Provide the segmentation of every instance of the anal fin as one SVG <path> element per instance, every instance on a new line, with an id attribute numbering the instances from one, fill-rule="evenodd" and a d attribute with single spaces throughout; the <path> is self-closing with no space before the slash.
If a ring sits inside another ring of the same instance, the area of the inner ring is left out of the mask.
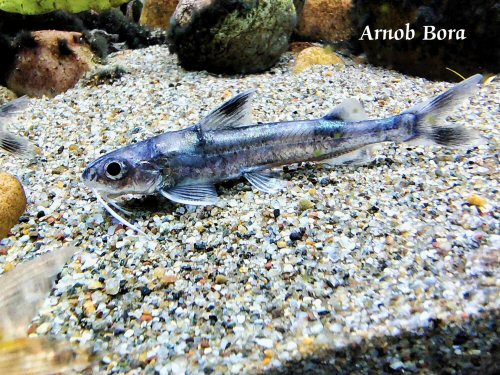
<path id="1" fill-rule="evenodd" d="M 212 184 L 204 183 L 203 184 L 179 185 L 173 187 L 165 190 L 161 189 L 159 191 L 163 196 L 174 202 L 191 205 L 212 205 L 217 203 L 218 199 L 217 192 L 215 188 Z"/>
<path id="2" fill-rule="evenodd" d="M 368 164 L 373 160 L 374 156 L 373 145 L 369 145 L 364 147 L 341 155 L 333 158 L 321 161 L 321 162 L 330 166 L 349 165 L 364 165 Z"/>
<path id="3" fill-rule="evenodd" d="M 285 182 L 282 180 L 273 176 L 271 173 L 265 172 L 247 172 L 249 173 L 244 173 L 244 177 L 256 188 L 260 191 L 271 194 L 275 193 L 281 190 L 285 187 Z"/>

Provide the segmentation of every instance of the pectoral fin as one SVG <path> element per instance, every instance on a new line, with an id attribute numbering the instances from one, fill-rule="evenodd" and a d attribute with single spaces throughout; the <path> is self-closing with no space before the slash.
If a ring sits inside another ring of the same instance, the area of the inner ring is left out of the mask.
<path id="1" fill-rule="evenodd" d="M 159 191 L 163 196 L 177 203 L 193 205 L 212 205 L 217 203 L 218 199 L 216 188 L 211 184 L 193 184 L 191 185 L 179 185 L 165 190 L 161 189 Z"/>
<path id="2" fill-rule="evenodd" d="M 263 192 L 271 194 L 275 193 L 279 191 L 285 187 L 285 182 L 282 180 L 273 176 L 271 173 L 263 172 L 250 172 L 248 173 L 244 173 L 244 176 L 254 187 Z"/>

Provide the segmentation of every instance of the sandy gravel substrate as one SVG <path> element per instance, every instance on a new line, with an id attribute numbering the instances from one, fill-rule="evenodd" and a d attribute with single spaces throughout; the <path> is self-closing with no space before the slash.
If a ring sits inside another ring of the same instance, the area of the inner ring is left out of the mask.
<path id="1" fill-rule="evenodd" d="M 498 356 L 498 323 L 500 302 L 499 259 L 499 183 L 498 158 L 500 83 L 494 80 L 453 114 L 451 119 L 481 133 L 489 143 L 469 150 L 381 145 L 376 162 L 368 166 L 329 168 L 307 164 L 285 168 L 284 177 L 290 184 L 286 192 L 271 196 L 256 191 L 244 180 L 217 187 L 222 198 L 220 206 L 195 208 L 171 204 L 163 199 L 148 199 L 136 209 L 131 219 L 154 236 L 152 242 L 123 229 L 97 202 L 79 180 L 84 167 L 102 153 L 168 130 L 180 129 L 196 122 L 232 95 L 250 88 L 259 89 L 254 104 L 254 119 L 263 122 L 321 117 L 344 98 L 359 97 L 370 117 L 388 117 L 452 86 L 448 83 L 431 82 L 368 66 L 314 67 L 297 76 L 292 73 L 293 56 L 288 54 L 272 72 L 238 78 L 183 71 L 166 48 L 156 47 L 113 55 L 108 62 L 123 66 L 129 73 L 113 84 L 81 85 L 53 99 L 34 100 L 11 129 L 24 134 L 40 147 L 41 154 L 33 164 L 0 154 L 0 168 L 18 176 L 27 190 L 28 210 L 1 245 L 8 250 L 0 254 L 0 274 L 8 263 L 14 265 L 70 242 L 82 249 L 64 269 L 52 295 L 34 321 L 36 334 L 68 339 L 75 345 L 90 345 L 104 357 L 95 369 L 105 373 L 139 372 L 169 374 L 252 373 L 270 371 L 294 372 L 314 368 L 318 371 L 367 372 L 368 368 L 385 371 L 426 372 L 441 368 L 470 372 L 491 371 Z"/>

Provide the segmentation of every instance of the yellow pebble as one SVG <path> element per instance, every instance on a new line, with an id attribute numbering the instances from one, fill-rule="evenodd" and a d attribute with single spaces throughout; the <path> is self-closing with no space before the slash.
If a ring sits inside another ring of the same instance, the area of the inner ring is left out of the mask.
<path id="1" fill-rule="evenodd" d="M 274 354 L 274 352 L 270 349 L 266 349 L 264 352 L 265 357 L 268 358 L 273 358 Z"/>
<path id="2" fill-rule="evenodd" d="M 303 340 L 303 345 L 305 345 L 309 346 L 313 344 L 314 342 L 314 338 L 310 337 L 305 337 Z"/>
<path id="3" fill-rule="evenodd" d="M 160 279 L 165 275 L 166 271 L 167 270 L 163 267 L 158 267 L 153 270 L 153 276 L 156 278 Z"/>
<path id="4" fill-rule="evenodd" d="M 6 263 L 4 266 L 4 272 L 8 272 L 12 270 L 14 267 L 15 266 L 11 263 Z"/>
<path id="5" fill-rule="evenodd" d="M 68 148 L 71 153 L 75 154 L 78 150 L 78 146 L 75 144 L 73 144 L 68 147 L 70 148 Z"/>
<path id="6" fill-rule="evenodd" d="M 96 280 L 91 280 L 88 285 L 88 289 L 90 290 L 94 290 L 99 289 L 103 287 L 103 284 L 100 282 Z"/>
<path id="7" fill-rule="evenodd" d="M 472 195 L 468 198 L 468 202 L 472 205 L 479 206 L 477 207 L 482 207 L 487 203 L 486 199 L 483 198 L 477 195 Z"/>
<path id="8" fill-rule="evenodd" d="M 224 284 L 228 281 L 226 276 L 222 275 L 223 274 L 218 274 L 216 277 L 216 284 Z"/>
<path id="9" fill-rule="evenodd" d="M 267 357 L 262 361 L 262 365 L 265 366 L 269 365 L 272 359 L 273 358 Z"/>
<path id="10" fill-rule="evenodd" d="M 92 315 L 96 310 L 94 305 L 92 301 L 91 300 L 87 300 L 84 304 L 83 307 L 85 314 L 88 316 Z"/>
<path id="11" fill-rule="evenodd" d="M 165 276 L 161 278 L 162 284 L 167 285 L 175 284 L 175 283 L 177 279 L 175 275 L 165 275 Z"/>
<path id="12" fill-rule="evenodd" d="M 278 241 L 277 243 L 277 247 L 281 249 L 281 248 L 285 248 L 287 246 L 285 241 Z"/>

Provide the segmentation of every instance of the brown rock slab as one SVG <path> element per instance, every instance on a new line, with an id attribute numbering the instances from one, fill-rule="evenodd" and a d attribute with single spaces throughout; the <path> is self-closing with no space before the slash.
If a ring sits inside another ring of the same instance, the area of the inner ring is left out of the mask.
<path id="1" fill-rule="evenodd" d="M 304 3 L 300 13 L 300 18 L 297 29 L 297 35 L 301 38 L 314 41 L 341 41 L 349 39 L 352 34 L 351 18 L 352 0 L 307 0 Z"/>
<path id="2" fill-rule="evenodd" d="M 73 87 L 83 75 L 92 65 L 93 54 L 89 46 L 84 40 L 81 33 L 50 30 L 44 30 L 31 33 L 33 39 L 30 47 L 26 47 L 19 52 L 16 58 L 16 62 L 6 81 L 8 88 L 20 95 L 27 95 L 37 97 L 45 96 L 52 97 Z"/>
<path id="3" fill-rule="evenodd" d="M 141 25 L 152 28 L 167 29 L 170 23 L 170 19 L 172 15 L 176 9 L 179 0 L 147 0 L 144 5 L 139 22 Z"/>
<path id="4" fill-rule="evenodd" d="M 10 230 L 17 222 L 19 218 L 26 208 L 26 198 L 23 187 L 16 177 L 4 172 L 0 172 L 0 239 L 7 236 Z"/>

